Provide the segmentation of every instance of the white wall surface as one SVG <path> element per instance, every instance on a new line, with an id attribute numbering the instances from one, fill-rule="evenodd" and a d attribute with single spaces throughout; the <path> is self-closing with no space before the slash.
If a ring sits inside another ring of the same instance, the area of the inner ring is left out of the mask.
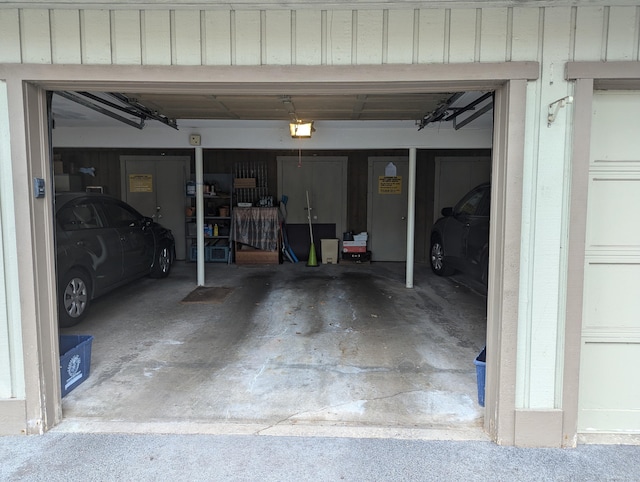
<path id="1" fill-rule="evenodd" d="M 155 122 L 141 130 L 132 127 L 86 128 L 62 127 L 53 130 L 53 147 L 168 148 L 190 148 L 188 140 L 190 134 L 200 134 L 202 148 L 304 149 L 384 149 L 416 147 L 421 148 L 491 148 L 492 128 L 475 129 L 470 125 L 457 131 L 449 126 L 430 125 L 419 132 L 413 121 L 380 122 L 376 121 L 353 122 L 349 121 L 336 122 L 326 121 L 313 123 L 316 130 L 311 139 L 291 139 L 287 122 L 277 121 L 194 121 L 178 121 L 179 131 Z"/>

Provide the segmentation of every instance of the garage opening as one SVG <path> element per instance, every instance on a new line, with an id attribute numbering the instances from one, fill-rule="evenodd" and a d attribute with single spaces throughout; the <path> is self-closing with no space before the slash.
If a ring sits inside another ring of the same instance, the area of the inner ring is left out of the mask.
<path id="1" fill-rule="evenodd" d="M 203 149 L 206 221 L 217 228 L 206 236 L 207 245 L 224 249 L 224 257 L 206 264 L 207 285 L 225 295 L 189 302 L 195 278 L 195 205 L 187 189 L 196 179 L 194 149 L 84 148 L 57 146 L 53 133 L 53 156 L 58 190 L 98 191 L 128 202 L 150 219 L 169 224 L 176 238 L 176 261 L 167 280 L 139 278 L 93 301 L 90 314 L 80 323 L 60 333 L 93 335 L 92 376 L 63 399 L 64 426 L 105 427 L 115 420 L 149 430 L 175 424 L 213 425 L 231 422 L 234 430 L 267 432 L 302 426 L 339 426 L 347 429 L 376 427 L 403 430 L 438 429 L 482 438 L 483 409 L 478 404 L 474 358 L 486 342 L 486 288 L 464 272 L 451 279 L 436 277 L 430 268 L 431 228 L 441 212 L 478 183 L 490 180 L 491 153 L 489 149 L 424 149 L 418 150 L 415 251 L 416 261 L 414 290 L 406 290 L 403 281 L 406 241 L 406 185 L 399 189 L 405 199 L 399 213 L 388 210 L 389 196 L 375 200 L 378 172 L 371 169 L 393 165 L 398 179 L 408 180 L 406 149 L 286 150 L 260 149 Z M 230 235 L 233 210 L 243 203 L 259 204 L 234 185 L 243 169 L 263 178 L 266 197 L 289 200 L 281 227 L 298 263 L 292 263 L 279 248 L 275 262 L 242 262 Z M 340 259 L 327 263 L 320 238 L 337 240 L 341 249 L 344 234 L 370 232 L 371 263 Z M 306 266 L 310 229 L 318 241 L 319 267 Z M 311 191 L 315 211 L 309 226 L 305 223 L 308 211 L 300 199 Z M 61 103 L 57 125 L 63 124 L 69 104 Z M 396 216 L 400 224 L 390 230 Z"/>

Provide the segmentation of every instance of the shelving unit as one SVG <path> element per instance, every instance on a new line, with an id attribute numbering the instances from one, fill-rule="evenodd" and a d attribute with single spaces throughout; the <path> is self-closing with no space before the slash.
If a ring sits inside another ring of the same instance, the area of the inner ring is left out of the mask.
<path id="1" fill-rule="evenodd" d="M 235 164 L 234 169 L 233 190 L 234 196 L 234 200 L 239 207 L 274 207 L 273 197 L 269 195 L 267 180 L 267 167 L 265 162 L 240 162 Z"/>
<path id="2" fill-rule="evenodd" d="M 233 255 L 230 240 L 231 218 L 231 212 L 233 204 L 232 174 L 204 174 L 204 196 L 205 262 L 220 262 L 231 263 Z M 197 241 L 196 204 L 195 193 L 191 195 L 187 193 L 185 207 L 186 259 L 192 261 L 197 260 Z"/>

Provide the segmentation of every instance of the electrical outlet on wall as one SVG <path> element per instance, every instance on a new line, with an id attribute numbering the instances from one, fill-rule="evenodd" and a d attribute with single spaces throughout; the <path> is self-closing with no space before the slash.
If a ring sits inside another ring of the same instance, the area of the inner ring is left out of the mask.
<path id="1" fill-rule="evenodd" d="M 201 142 L 201 136 L 197 134 L 191 134 L 189 137 L 189 144 L 193 146 L 200 146 Z"/>

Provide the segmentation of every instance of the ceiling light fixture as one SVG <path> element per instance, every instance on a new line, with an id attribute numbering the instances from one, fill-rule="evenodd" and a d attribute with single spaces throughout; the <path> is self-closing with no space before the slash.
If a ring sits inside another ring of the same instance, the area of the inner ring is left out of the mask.
<path id="1" fill-rule="evenodd" d="M 315 132 L 315 128 L 313 126 L 313 121 L 309 122 L 297 121 L 289 124 L 291 137 L 294 138 L 311 138 L 313 132 Z"/>

